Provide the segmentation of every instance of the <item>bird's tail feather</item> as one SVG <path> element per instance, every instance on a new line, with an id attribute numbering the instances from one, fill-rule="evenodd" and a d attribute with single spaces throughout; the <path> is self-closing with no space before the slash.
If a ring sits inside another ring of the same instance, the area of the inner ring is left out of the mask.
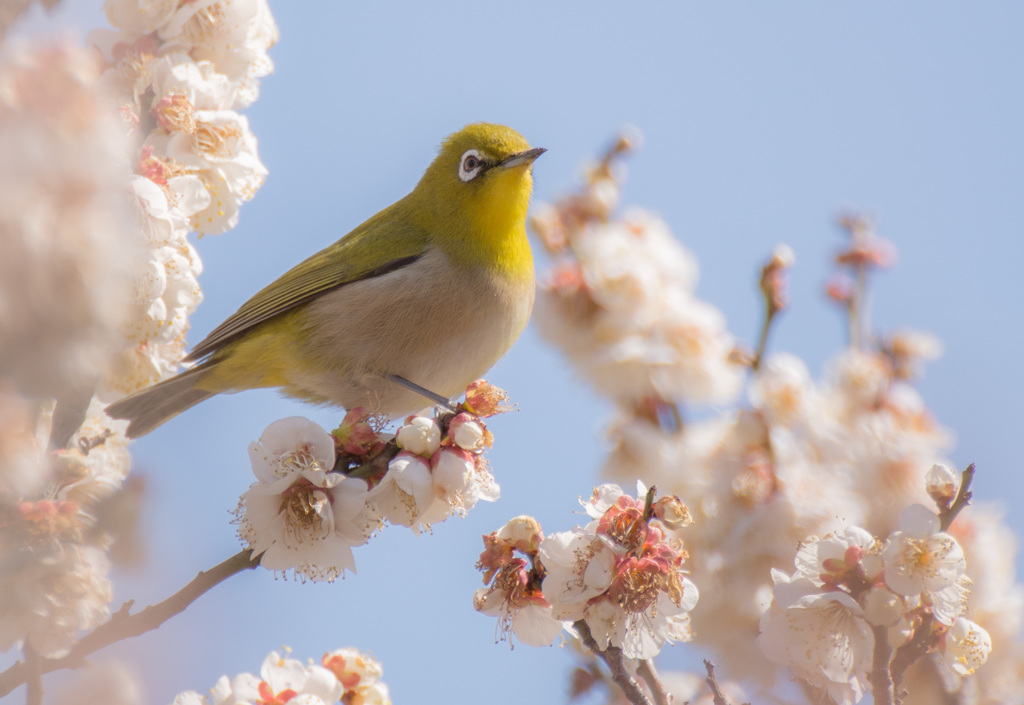
<path id="1" fill-rule="evenodd" d="M 177 415 L 217 393 L 217 392 L 196 388 L 196 383 L 216 362 L 208 361 L 150 387 L 130 395 L 108 406 L 105 411 L 112 418 L 126 419 L 130 421 L 127 431 L 128 438 L 136 438 L 146 434 Z"/>

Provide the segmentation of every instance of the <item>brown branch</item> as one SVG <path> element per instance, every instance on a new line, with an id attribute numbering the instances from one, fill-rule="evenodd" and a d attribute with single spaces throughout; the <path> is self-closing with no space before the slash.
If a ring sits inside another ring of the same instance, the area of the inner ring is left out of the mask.
<path id="1" fill-rule="evenodd" d="M 973 494 L 970 490 L 976 471 L 975 463 L 971 463 L 961 474 L 960 486 L 956 496 L 952 503 L 946 508 L 941 510 L 939 514 L 941 531 L 947 531 L 960 512 L 969 504 Z"/>
<path id="2" fill-rule="evenodd" d="M 25 661 L 27 668 L 27 694 L 26 701 L 27 705 L 42 705 L 44 692 L 42 681 L 41 658 L 39 653 L 31 643 L 27 639 L 24 647 Z"/>
<path id="3" fill-rule="evenodd" d="M 627 670 L 624 657 L 621 648 L 610 646 L 605 650 L 601 650 L 584 619 L 580 619 L 572 625 L 580 636 L 581 640 L 585 646 L 603 660 L 611 672 L 613 681 L 617 684 L 632 705 L 653 705 L 641 687 Z"/>
<path id="4" fill-rule="evenodd" d="M 651 660 L 639 660 L 637 667 L 638 674 L 643 680 L 652 694 L 654 700 L 656 705 L 670 705 L 671 700 L 669 695 L 665 690 L 658 676 L 653 663 Z"/>
<path id="5" fill-rule="evenodd" d="M 904 674 L 911 666 L 930 651 L 934 646 L 936 642 L 934 630 L 934 621 L 931 615 L 926 614 L 923 618 L 921 624 L 915 628 L 914 635 L 911 640 L 897 649 L 891 663 L 891 672 L 894 688 L 899 689 L 902 684 Z"/>
<path id="6" fill-rule="evenodd" d="M 892 654 L 888 639 L 888 628 L 884 626 L 873 626 L 874 643 L 872 669 L 870 680 L 872 687 L 873 702 L 877 705 L 894 705 L 894 688 L 890 662 Z"/>
<path id="7" fill-rule="evenodd" d="M 236 574 L 259 565 L 259 559 L 252 557 L 250 549 L 242 551 L 209 570 L 198 573 L 196 577 L 178 592 L 161 602 L 147 607 L 134 615 L 128 614 L 133 602 L 127 602 L 105 623 L 99 626 L 76 642 L 66 656 L 52 659 L 46 658 L 38 660 L 39 675 L 62 669 L 79 667 L 94 652 L 118 641 L 143 634 L 160 626 L 169 619 L 183 611 L 202 595 L 221 582 Z M 0 674 L 0 698 L 6 695 L 14 689 L 32 678 L 32 659 L 27 657 L 25 661 L 18 662 Z"/>
<path id="8" fill-rule="evenodd" d="M 707 674 L 706 682 L 711 690 L 714 705 L 729 705 L 724 693 L 717 681 L 715 674 L 715 667 L 712 661 L 705 659 L 703 661 Z"/>

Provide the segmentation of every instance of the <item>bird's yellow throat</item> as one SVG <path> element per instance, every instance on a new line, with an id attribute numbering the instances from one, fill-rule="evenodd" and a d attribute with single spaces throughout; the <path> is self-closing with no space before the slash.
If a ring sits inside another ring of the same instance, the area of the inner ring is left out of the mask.
<path id="1" fill-rule="evenodd" d="M 532 279 L 534 270 L 532 254 L 524 225 L 532 186 L 532 179 L 529 167 L 525 166 L 498 171 L 490 175 L 493 181 L 487 184 L 468 214 L 469 232 L 462 257 L 472 260 L 473 266 L 485 266 L 515 281 Z"/>

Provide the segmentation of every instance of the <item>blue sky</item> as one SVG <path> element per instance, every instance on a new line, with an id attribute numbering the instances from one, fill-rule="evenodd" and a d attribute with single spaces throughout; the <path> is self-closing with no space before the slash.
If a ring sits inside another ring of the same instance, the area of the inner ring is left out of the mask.
<path id="1" fill-rule="evenodd" d="M 879 330 L 905 326 L 932 331 L 947 349 L 918 386 L 938 419 L 956 433 L 955 463 L 978 462 L 977 496 L 1011 505 L 1024 489 L 1016 438 L 1021 424 L 1024 231 L 1024 98 L 1019 86 L 1024 60 L 1024 5 L 1004 1 L 971 8 L 952 2 L 855 3 L 473 3 L 271 2 L 282 36 L 259 101 L 247 111 L 270 177 L 231 233 L 200 240 L 205 301 L 193 318 L 192 342 L 198 340 L 261 286 L 412 189 L 443 136 L 477 119 L 506 123 L 549 152 L 535 164 L 535 199 L 553 200 L 574 186 L 580 163 L 596 154 L 624 123 L 644 130 L 645 148 L 630 159 L 623 201 L 659 212 L 701 263 L 700 296 L 722 309 L 737 337 L 753 343 L 758 323 L 757 268 L 774 246 L 785 241 L 797 252 L 789 310 L 772 339 L 773 348 L 800 354 L 815 374 L 845 340 L 840 318 L 820 296 L 830 257 L 841 241 L 834 217 L 846 208 L 870 211 L 900 250 L 899 267 L 877 278 L 873 319 Z M 382 660 L 394 702 L 563 702 L 571 651 L 494 645 L 494 621 L 471 611 L 480 536 L 520 513 L 535 514 L 548 531 L 571 527 L 577 498 L 596 483 L 609 407 L 575 378 L 563 359 L 530 329 L 489 377 L 510 392 L 521 409 L 492 423 L 497 445 L 490 457 L 503 497 L 419 538 L 393 527 L 355 552 L 359 573 L 332 585 L 300 585 L 259 570 L 230 580 L 159 631 L 112 650 L 143 670 L 150 703 L 167 703 L 179 689 L 205 690 L 222 674 L 257 669 L 266 652 L 288 644 L 302 660 L 344 644 L 364 648 Z M 135 444 L 137 472 L 145 472 L 151 495 L 143 525 L 153 550 L 144 571 L 121 578 L 118 598 L 153 602 L 239 549 L 229 514 L 251 479 L 245 447 L 274 419 L 301 413 L 331 428 L 341 414 L 292 402 L 269 392 L 250 392 L 206 402 Z M 96 2 L 67 1 L 67 22 L 85 30 L 106 24 Z M 1019 535 L 1024 525 L 1019 514 L 1009 519 Z"/>

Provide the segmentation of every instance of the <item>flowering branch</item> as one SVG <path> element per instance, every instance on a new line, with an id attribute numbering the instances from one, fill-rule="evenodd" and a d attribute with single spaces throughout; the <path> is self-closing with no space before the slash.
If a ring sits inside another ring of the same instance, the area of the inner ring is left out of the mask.
<path id="1" fill-rule="evenodd" d="M 573 626 L 580 636 L 581 640 L 586 647 L 602 659 L 610 669 L 613 681 L 617 684 L 632 705 L 653 705 L 640 686 L 627 670 L 621 648 L 609 645 L 605 651 L 601 649 L 594 638 L 586 621 L 581 619 L 575 622 Z"/>
<path id="2" fill-rule="evenodd" d="M 34 677 L 53 671 L 81 666 L 87 656 L 113 643 L 156 629 L 169 619 L 183 611 L 205 593 L 231 576 L 259 565 L 259 560 L 252 557 L 251 551 L 243 550 L 208 571 L 202 571 L 188 584 L 172 596 L 133 615 L 127 614 L 134 603 L 128 601 L 107 621 L 79 640 L 65 657 L 50 659 L 32 659 L 30 649 L 26 647 L 26 660 L 15 664 L 0 674 L 0 697 L 4 696 L 23 683 L 30 683 L 30 699 Z"/>

